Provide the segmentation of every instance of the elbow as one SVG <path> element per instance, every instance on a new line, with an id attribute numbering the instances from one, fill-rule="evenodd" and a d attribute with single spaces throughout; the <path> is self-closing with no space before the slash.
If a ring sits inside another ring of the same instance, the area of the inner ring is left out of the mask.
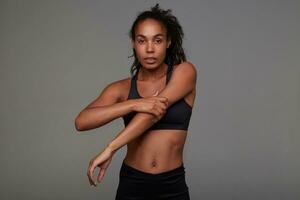
<path id="1" fill-rule="evenodd" d="M 78 116 L 75 120 L 75 127 L 78 132 L 84 131 L 85 130 L 82 125 L 82 123 L 79 117 Z"/>

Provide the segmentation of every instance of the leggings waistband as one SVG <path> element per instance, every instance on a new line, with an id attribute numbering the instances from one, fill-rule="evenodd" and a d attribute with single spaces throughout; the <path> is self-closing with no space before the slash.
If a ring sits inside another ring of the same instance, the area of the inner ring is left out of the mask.
<path id="1" fill-rule="evenodd" d="M 157 173 L 156 174 L 145 172 L 128 165 L 127 165 L 123 160 L 121 168 L 121 172 L 128 172 L 139 175 L 146 178 L 162 177 L 166 177 L 170 175 L 175 175 L 175 174 L 179 175 L 180 174 L 184 174 L 185 172 L 185 167 L 183 163 L 179 166 L 175 168 L 168 171 Z"/>

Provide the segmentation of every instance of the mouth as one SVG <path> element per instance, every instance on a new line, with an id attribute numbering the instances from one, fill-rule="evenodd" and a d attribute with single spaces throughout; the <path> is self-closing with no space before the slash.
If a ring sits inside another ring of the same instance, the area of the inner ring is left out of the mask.
<path id="1" fill-rule="evenodd" d="M 156 58 L 152 57 L 148 57 L 144 59 L 146 62 L 146 63 L 151 64 L 155 63 L 156 62 Z"/>

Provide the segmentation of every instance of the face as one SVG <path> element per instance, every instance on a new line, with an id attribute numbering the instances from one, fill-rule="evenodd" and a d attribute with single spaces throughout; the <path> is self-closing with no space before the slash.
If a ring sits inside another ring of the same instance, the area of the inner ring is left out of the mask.
<path id="1" fill-rule="evenodd" d="M 135 41 L 132 41 L 133 48 L 135 49 L 137 57 L 142 66 L 148 69 L 154 69 L 161 66 L 163 64 L 166 54 L 166 50 L 172 42 L 167 40 L 165 27 L 158 21 L 153 19 L 147 19 L 137 24 L 135 31 Z"/>

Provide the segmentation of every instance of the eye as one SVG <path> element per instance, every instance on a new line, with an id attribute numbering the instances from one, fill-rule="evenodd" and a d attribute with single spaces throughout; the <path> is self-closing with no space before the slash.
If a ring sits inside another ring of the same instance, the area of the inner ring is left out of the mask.
<path id="1" fill-rule="evenodd" d="M 163 41 L 160 39 L 154 40 L 158 43 L 161 43 Z"/>
<path id="2" fill-rule="evenodd" d="M 140 44 L 144 42 L 144 40 L 138 40 L 139 45 Z"/>

